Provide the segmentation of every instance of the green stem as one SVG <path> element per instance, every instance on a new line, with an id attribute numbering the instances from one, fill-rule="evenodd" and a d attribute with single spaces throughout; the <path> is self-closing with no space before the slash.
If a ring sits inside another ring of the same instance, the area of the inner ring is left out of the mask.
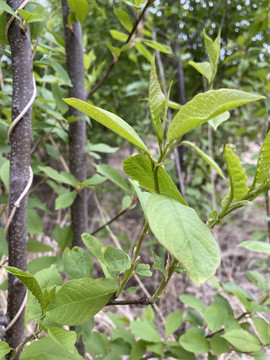
<path id="1" fill-rule="evenodd" d="M 150 303 L 152 304 L 156 302 L 157 300 L 162 294 L 170 279 L 179 263 L 179 261 L 175 259 L 174 259 L 172 263 L 169 268 L 168 272 L 168 276 L 166 278 L 164 277 L 159 287 L 155 293 L 150 299 Z"/>
<path id="2" fill-rule="evenodd" d="M 9 360 L 13 360 L 23 347 L 30 341 L 35 338 L 36 338 L 36 337 L 40 332 L 41 334 L 41 330 L 38 330 L 37 332 L 37 325 L 36 323 L 36 328 L 34 332 L 29 336 L 20 344 L 18 346 L 15 351 L 14 351 L 9 359 Z"/>
<path id="3" fill-rule="evenodd" d="M 149 228 L 149 223 L 146 221 L 144 226 L 139 240 L 134 254 L 133 259 L 131 266 L 128 270 L 125 271 L 123 279 L 119 288 L 115 296 L 118 297 L 122 292 L 126 284 L 132 275 L 135 267 L 136 266 L 136 262 L 139 255 L 143 240 L 146 235 Z"/>

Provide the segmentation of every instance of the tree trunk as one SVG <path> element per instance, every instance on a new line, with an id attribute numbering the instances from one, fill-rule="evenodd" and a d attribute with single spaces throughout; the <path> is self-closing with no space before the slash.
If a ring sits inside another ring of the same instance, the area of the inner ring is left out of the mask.
<path id="1" fill-rule="evenodd" d="M 8 37 L 11 49 L 13 80 L 12 113 L 12 122 L 19 115 L 28 103 L 31 98 L 33 91 L 33 75 L 30 31 L 28 26 L 25 33 L 23 33 L 17 20 L 13 20 L 8 32 Z M 31 106 L 12 131 L 10 139 L 11 143 L 10 168 L 9 210 L 10 214 L 16 202 L 24 190 L 29 180 L 30 149 L 31 145 L 31 124 L 32 108 Z M 27 228 L 27 218 L 28 196 L 26 195 L 21 202 L 8 229 L 9 265 L 16 267 L 24 271 L 27 269 L 27 245 L 28 241 Z M 13 276 L 9 274 L 8 281 L 8 296 L 7 315 L 10 322 L 17 313 L 24 299 L 26 292 L 25 288 L 20 281 Z M 24 334 L 24 310 L 12 327 L 6 332 L 6 340 L 13 349 L 23 340 Z M 21 0 L 8 0 L 7 3 L 15 11 L 23 1 Z"/>
<path id="2" fill-rule="evenodd" d="M 68 28 L 68 16 L 71 11 L 66 0 L 62 0 L 62 10 L 65 36 L 66 58 L 67 68 L 70 79 L 73 86 L 69 88 L 69 96 L 78 98 L 82 100 L 86 101 L 86 96 L 84 74 L 84 62 L 83 51 L 82 32 L 81 25 L 78 21 Z M 76 177 L 77 181 L 82 182 L 86 179 L 86 164 L 85 160 L 86 144 L 86 125 L 85 118 L 83 117 L 77 121 L 69 125 L 69 150 L 70 172 Z M 73 246 L 78 246 L 85 247 L 81 239 L 81 234 L 88 231 L 87 195 L 85 187 L 77 196 L 71 208 L 71 219 L 74 236 Z M 79 340 L 76 344 L 79 353 L 84 356 L 85 351 L 81 336 Z M 69 112 L 70 116 L 82 116 L 82 113 L 76 109 L 70 107 Z M 71 327 L 70 330 L 75 330 L 75 327 Z"/>
<path id="3" fill-rule="evenodd" d="M 62 0 L 62 10 L 65 32 L 66 58 L 67 68 L 73 87 L 69 87 L 69 96 L 78 98 L 85 101 L 86 99 L 86 95 L 84 77 L 84 66 L 83 49 L 81 24 L 77 22 L 68 27 L 68 16 L 71 11 L 66 0 Z M 86 179 L 86 165 L 85 161 L 86 143 L 86 131 L 85 118 L 83 117 L 77 121 L 69 125 L 69 150 L 70 172 L 76 177 L 77 181 L 82 182 Z M 74 236 L 73 246 L 84 246 L 80 235 L 88 230 L 87 198 L 86 189 L 83 189 L 77 196 L 71 208 L 71 219 Z M 74 116 L 82 116 L 81 112 L 71 107 L 69 110 L 69 115 Z"/>

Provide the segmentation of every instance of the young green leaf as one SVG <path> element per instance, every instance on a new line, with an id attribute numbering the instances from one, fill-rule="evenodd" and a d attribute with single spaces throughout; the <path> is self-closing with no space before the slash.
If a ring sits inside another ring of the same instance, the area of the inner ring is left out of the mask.
<path id="1" fill-rule="evenodd" d="M 72 205 L 75 200 L 75 199 L 78 194 L 76 191 L 71 191 L 73 192 L 67 191 L 56 198 L 55 203 L 55 210 L 57 210 L 69 207 Z"/>
<path id="2" fill-rule="evenodd" d="M 247 278 L 257 287 L 263 292 L 267 293 L 268 289 L 268 281 L 260 272 L 253 270 L 249 270 L 251 271 L 247 271 L 246 274 Z"/>
<path id="3" fill-rule="evenodd" d="M 66 103 L 81 111 L 95 120 L 108 128 L 143 151 L 148 155 L 151 156 L 149 151 L 146 146 L 132 127 L 122 119 L 116 115 L 112 113 L 94 106 L 88 103 L 78 99 L 73 98 L 63 99 Z"/>
<path id="4" fill-rule="evenodd" d="M 52 339 L 53 341 L 61 346 L 65 349 L 72 353 L 76 352 L 75 351 L 75 344 L 77 336 L 76 332 L 74 331 L 64 329 L 56 327 L 50 327 L 46 329 L 48 334 Z"/>
<path id="5" fill-rule="evenodd" d="M 229 351 L 229 347 L 228 343 L 225 339 L 221 337 L 221 334 L 216 334 L 210 339 L 210 343 L 211 347 L 216 355 L 218 356 Z"/>
<path id="6" fill-rule="evenodd" d="M 113 11 L 116 16 L 117 17 L 119 21 L 125 29 L 129 32 L 132 30 L 133 26 L 132 22 L 128 13 L 120 9 L 117 9 L 115 6 L 113 10 Z"/>
<path id="7" fill-rule="evenodd" d="M 57 293 L 48 307 L 47 312 L 48 318 L 61 325 L 79 325 L 89 320 L 105 306 L 117 289 L 117 281 L 115 280 L 100 278 L 95 280 L 90 278 L 82 278 L 80 279 L 71 280 L 65 283 Z"/>
<path id="8" fill-rule="evenodd" d="M 126 42 L 128 38 L 128 35 L 122 32 L 115 30 L 110 30 L 110 33 L 113 39 L 118 40 L 122 42 Z"/>
<path id="9" fill-rule="evenodd" d="M 248 250 L 256 252 L 261 252 L 270 255 L 270 244 L 260 241 L 245 241 L 238 244 L 238 247 L 243 247 L 247 249 Z"/>
<path id="10" fill-rule="evenodd" d="M 73 240 L 73 231 L 71 226 L 63 227 L 65 228 L 59 227 L 61 226 L 57 224 L 53 230 L 52 232 L 52 236 L 55 241 L 59 244 L 61 251 L 64 251 L 67 246 L 71 245 L 71 244 Z"/>
<path id="11" fill-rule="evenodd" d="M 129 180 L 133 187 L 139 199 L 140 203 L 141 206 L 145 217 L 147 216 L 146 213 L 146 204 L 148 199 L 151 195 L 151 193 L 144 191 L 141 190 L 137 182 L 131 179 L 129 179 Z"/>
<path id="12" fill-rule="evenodd" d="M 200 299 L 191 295 L 183 294 L 179 297 L 179 298 L 181 302 L 182 302 L 192 308 L 202 313 L 205 311 L 206 307 L 203 301 Z"/>
<path id="13" fill-rule="evenodd" d="M 218 173 L 224 180 L 225 178 L 225 177 L 220 167 L 219 166 L 212 158 L 199 148 L 193 143 L 189 141 L 182 141 L 180 145 L 187 145 L 195 149 L 200 156 Z"/>
<path id="14" fill-rule="evenodd" d="M 165 326 L 166 337 L 168 338 L 170 336 L 178 329 L 181 324 L 183 320 L 183 310 L 179 311 L 172 312 L 167 316 Z"/>
<path id="15" fill-rule="evenodd" d="M 180 203 L 172 198 L 163 195 L 155 194 L 151 195 L 147 203 L 147 216 L 149 223 L 151 229 L 158 240 L 181 264 L 185 266 L 190 277 L 196 284 L 201 284 L 215 274 L 216 270 L 220 263 L 220 255 L 219 248 L 211 232 L 203 222 L 199 218 L 194 210 Z"/>
<path id="16" fill-rule="evenodd" d="M 215 303 L 211 305 L 205 310 L 204 315 L 205 320 L 208 327 L 212 332 L 216 331 L 221 328 L 221 327 L 225 322 L 228 317 L 228 313 L 226 307 L 220 304 Z"/>
<path id="17" fill-rule="evenodd" d="M 5 342 L 4 341 L 0 341 L 0 358 L 2 358 L 7 354 L 9 353 L 11 349 L 10 349 L 9 345 Z"/>
<path id="18" fill-rule="evenodd" d="M 270 330 L 269 332 L 270 327 L 269 323 L 262 319 L 263 318 L 253 317 L 252 320 L 256 328 L 258 334 L 265 345 L 270 345 Z"/>
<path id="19" fill-rule="evenodd" d="M 127 254 L 120 249 L 110 246 L 109 246 L 104 249 L 105 250 L 103 254 L 104 258 L 104 262 L 107 267 L 113 271 L 122 272 L 130 268 L 131 264 L 130 258 L 129 258 L 128 254 Z"/>
<path id="20" fill-rule="evenodd" d="M 83 360 L 83 357 L 78 354 L 78 353 L 75 347 L 73 352 L 71 352 L 67 349 L 60 345 L 56 342 L 50 337 L 43 337 L 31 343 L 29 346 L 25 347 L 23 351 L 20 356 L 20 360 L 35 360 L 39 359 L 50 360 Z"/>
<path id="21" fill-rule="evenodd" d="M 208 81 L 208 83 L 211 83 L 213 79 L 213 72 L 211 64 L 208 62 L 199 62 L 197 63 L 193 61 L 189 61 L 189 65 L 193 66 L 196 70 L 204 76 Z"/>
<path id="22" fill-rule="evenodd" d="M 270 131 L 269 131 L 265 139 L 259 154 L 259 156 L 256 167 L 256 170 L 253 183 L 250 189 L 251 192 L 258 184 L 265 184 L 270 183 L 270 135 Z"/>
<path id="23" fill-rule="evenodd" d="M 163 111 L 165 107 L 166 99 L 162 91 L 157 77 L 155 63 L 155 59 L 154 55 L 152 61 L 151 65 L 151 69 L 149 85 L 149 109 L 153 127 L 156 134 L 160 143 L 163 139 L 163 136 L 161 126 L 161 119 L 160 119 L 162 112 Z"/>
<path id="24" fill-rule="evenodd" d="M 110 166 L 106 164 L 102 164 L 96 165 L 95 163 L 95 165 L 97 172 L 111 181 L 116 185 L 126 192 L 126 193 L 130 193 L 130 189 L 126 181 L 120 173 L 116 170 Z"/>
<path id="25" fill-rule="evenodd" d="M 24 20 L 26 24 L 34 22 L 39 22 L 44 20 L 44 17 L 40 14 L 34 13 L 36 14 L 27 11 L 23 9 L 19 9 L 18 12 L 22 17 Z"/>
<path id="26" fill-rule="evenodd" d="M 123 161 L 123 168 L 124 172 L 134 180 L 138 181 L 140 186 L 148 190 L 153 193 L 156 192 L 155 188 L 155 184 L 152 166 L 150 159 L 144 155 L 134 155 Z M 172 197 L 184 205 L 187 205 L 187 203 L 182 196 L 170 177 L 166 172 L 163 167 L 160 166 L 158 169 L 158 177 L 159 189 L 161 194 L 165 194 Z"/>
<path id="27" fill-rule="evenodd" d="M 215 117 L 208 121 L 208 123 L 212 126 L 215 131 L 216 131 L 219 126 L 220 125 L 224 122 L 228 120 L 230 117 L 230 113 L 227 111 Z"/>
<path id="28" fill-rule="evenodd" d="M 16 268 L 14 267 L 8 266 L 4 266 L 3 264 L 3 268 L 10 273 L 19 279 L 35 297 L 41 305 L 43 308 L 43 294 L 40 286 L 36 278 L 32 275 Z"/>
<path id="29" fill-rule="evenodd" d="M 185 350 L 198 354 L 204 354 L 210 351 L 210 345 L 208 341 L 203 334 L 200 333 L 198 328 L 191 328 L 186 331 L 179 339 L 180 344 Z"/>
<path id="30" fill-rule="evenodd" d="M 171 50 L 165 45 L 159 43 L 151 40 L 143 40 L 143 43 L 150 47 L 151 48 L 152 48 L 166 54 L 171 54 Z"/>
<path id="31" fill-rule="evenodd" d="M 0 9 L 1 9 L 15 17 L 18 21 L 21 21 L 19 17 L 6 2 L 2 0 L 0 0 Z"/>
<path id="32" fill-rule="evenodd" d="M 67 0 L 70 8 L 76 15 L 77 19 L 80 21 L 81 25 L 82 25 L 88 13 L 88 4 L 86 0 Z"/>
<path id="33" fill-rule="evenodd" d="M 137 336 L 143 340 L 150 342 L 157 343 L 161 341 L 160 337 L 155 327 L 153 322 L 145 320 L 143 321 L 133 321 L 130 325 L 131 331 Z"/>
<path id="34" fill-rule="evenodd" d="M 193 99 L 184 105 L 181 108 L 174 118 L 168 130 L 167 137 L 169 143 L 171 143 L 178 138 L 179 138 L 193 129 L 199 126 L 218 115 L 237 107 L 257 100 L 264 99 L 264 97 L 250 94 L 241 91 L 230 89 L 221 89 L 217 90 L 210 90 L 204 93 L 196 95 Z"/>
<path id="35" fill-rule="evenodd" d="M 204 41 L 206 49 L 207 54 L 213 71 L 213 75 L 215 75 L 220 54 L 220 33 L 215 40 L 216 41 L 212 41 L 212 39 L 207 36 L 205 30 L 204 31 Z"/>
<path id="36" fill-rule="evenodd" d="M 151 63 L 152 59 L 152 55 L 145 47 L 141 42 L 137 42 L 135 41 L 134 45 L 138 52 L 142 55 Z"/>
<path id="37" fill-rule="evenodd" d="M 233 195 L 233 200 L 238 201 L 242 199 L 246 194 L 248 192 L 247 179 L 243 169 L 240 163 L 240 161 L 236 153 L 235 147 L 232 145 L 225 145 L 224 153 L 226 164 L 228 171 L 229 174 L 231 191 Z"/>
<path id="38" fill-rule="evenodd" d="M 260 350 L 261 348 L 261 344 L 258 338 L 245 331 L 241 330 L 232 330 L 230 331 L 225 333 L 222 337 L 239 350 L 243 352 L 255 352 Z"/>
<path id="39" fill-rule="evenodd" d="M 75 246 L 70 250 L 69 248 L 66 248 L 63 254 L 62 259 L 65 270 L 70 279 L 77 279 L 81 278 L 92 277 L 93 267 L 93 265 L 88 252 L 82 248 Z"/>
<path id="40" fill-rule="evenodd" d="M 73 174 L 65 172 L 62 172 L 60 173 L 52 168 L 48 166 L 38 166 L 39 170 L 40 170 L 45 173 L 48 177 L 59 183 L 64 183 L 76 187 L 76 180 Z"/>

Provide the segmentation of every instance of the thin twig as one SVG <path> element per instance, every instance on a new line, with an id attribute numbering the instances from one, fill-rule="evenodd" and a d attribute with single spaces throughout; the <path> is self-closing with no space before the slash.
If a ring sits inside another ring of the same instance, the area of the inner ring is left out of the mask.
<path id="1" fill-rule="evenodd" d="M 117 300 L 111 299 L 106 305 L 106 306 L 115 305 L 139 305 L 146 306 L 151 304 L 149 299 L 145 297 L 142 298 L 134 300 Z"/>
<path id="2" fill-rule="evenodd" d="M 107 71 L 103 77 L 97 85 L 92 89 L 88 92 L 87 97 L 88 98 L 92 96 L 103 84 L 106 81 L 113 69 L 121 55 L 121 52 L 118 58 L 113 60 Z M 147 9 L 153 2 L 153 0 L 148 0 L 145 6 L 140 14 L 131 31 L 129 35 L 127 41 L 126 39 L 125 45 L 129 43 L 139 24 L 145 13 Z"/>

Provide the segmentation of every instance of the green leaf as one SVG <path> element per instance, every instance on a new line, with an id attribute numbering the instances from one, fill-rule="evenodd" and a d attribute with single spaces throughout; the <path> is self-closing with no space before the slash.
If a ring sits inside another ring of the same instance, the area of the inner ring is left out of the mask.
<path id="1" fill-rule="evenodd" d="M 6 342 L 2 341 L 0 341 L 0 358 L 2 358 L 11 351 L 10 347 L 9 346 Z M 1 7 L 1 2 L 0 5 Z"/>
<path id="2" fill-rule="evenodd" d="M 197 63 L 193 61 L 189 61 L 188 64 L 192 66 L 201 74 L 208 80 L 208 83 L 211 83 L 213 79 L 213 72 L 211 64 L 208 62 L 199 62 Z"/>
<path id="3" fill-rule="evenodd" d="M 134 180 L 138 181 L 141 186 L 151 192 L 155 193 L 155 184 L 152 166 L 150 159 L 144 155 L 134 155 L 123 161 L 123 168 L 124 172 Z M 185 201 L 177 188 L 169 176 L 161 165 L 158 169 L 158 177 L 159 189 L 161 194 L 165 194 L 172 197 L 184 205 L 187 205 L 186 201 Z"/>
<path id="4" fill-rule="evenodd" d="M 191 295 L 184 294 L 179 297 L 180 301 L 192 308 L 202 313 L 205 311 L 206 307 L 203 301 L 200 299 Z"/>
<path id="5" fill-rule="evenodd" d="M 45 173 L 48 177 L 59 183 L 64 183 L 76 187 L 76 180 L 73 174 L 67 172 L 63 172 L 63 171 L 60 173 L 52 168 L 48 166 L 44 167 L 45 166 L 38 166 L 39 170 L 40 170 Z"/>
<path id="6" fill-rule="evenodd" d="M 148 198 L 152 195 L 148 192 L 142 191 L 141 190 L 137 182 L 131 179 L 129 179 L 129 180 L 133 187 L 139 199 L 140 203 L 141 206 L 145 217 L 147 216 L 146 213 L 146 204 L 148 200 Z"/>
<path id="7" fill-rule="evenodd" d="M 243 169 L 240 163 L 240 161 L 236 153 L 235 147 L 232 145 L 225 145 L 224 153 L 226 164 L 228 170 L 230 181 L 231 191 L 233 195 L 233 200 L 237 201 L 241 200 L 246 194 L 248 192 L 247 179 Z"/>
<path id="8" fill-rule="evenodd" d="M 44 256 L 37 258 L 33 260 L 28 263 L 27 268 L 28 272 L 32 274 L 35 274 L 43 269 L 50 267 L 51 265 L 56 263 L 57 257 L 55 256 Z"/>
<path id="9" fill-rule="evenodd" d="M 166 99 L 162 91 L 157 77 L 156 70 L 155 62 L 155 58 L 154 55 L 152 61 L 151 65 L 151 69 L 149 85 L 149 109 L 153 127 L 159 141 L 162 142 L 163 134 L 161 127 L 161 120 L 160 118 L 163 110 L 164 110 L 166 102 Z"/>
<path id="10" fill-rule="evenodd" d="M 260 272 L 251 270 L 249 271 L 247 271 L 246 274 L 247 278 L 257 287 L 263 292 L 267 293 L 268 289 L 268 281 Z"/>
<path id="11" fill-rule="evenodd" d="M 228 313 L 226 307 L 220 304 L 216 303 L 215 303 L 211 305 L 205 310 L 204 315 L 205 321 L 209 329 L 213 332 L 214 332 L 220 329 L 222 325 L 224 325 L 225 322 L 228 317 Z"/>
<path id="12" fill-rule="evenodd" d="M 270 255 L 270 244 L 260 241 L 245 241 L 238 244 L 238 247 L 242 247 L 246 248 L 246 249 L 251 251 L 264 253 Z"/>
<path id="13" fill-rule="evenodd" d="M 252 186 L 251 185 L 250 191 L 254 189 L 258 184 L 263 184 L 270 183 L 270 165 L 269 161 L 270 155 L 270 131 L 269 131 L 265 139 L 260 151 L 256 167 L 256 170 Z"/>
<path id="14" fill-rule="evenodd" d="M 20 356 L 20 360 L 83 360 L 83 357 L 78 354 L 76 350 L 73 354 L 62 346 L 55 342 L 52 338 L 48 337 L 43 337 L 35 341 L 28 346 L 24 348 L 24 349 Z"/>
<path id="15" fill-rule="evenodd" d="M 37 240 L 33 239 L 29 239 L 29 241 L 27 247 L 27 251 L 30 252 L 53 252 L 56 250 L 50 246 L 43 243 Z"/>
<path id="16" fill-rule="evenodd" d="M 61 251 L 64 251 L 67 246 L 71 245 L 71 244 L 73 240 L 73 231 L 71 226 L 69 226 L 62 228 L 57 224 L 53 230 L 52 232 L 52 236 L 55 241 L 59 244 Z"/>
<path id="17" fill-rule="evenodd" d="M 118 9 L 115 6 L 113 10 L 113 11 L 116 16 L 117 17 L 119 21 L 125 29 L 129 32 L 132 30 L 133 26 L 132 22 L 128 13 L 122 10 Z"/>
<path id="18" fill-rule="evenodd" d="M 252 320 L 256 328 L 256 330 L 261 339 L 265 345 L 270 345 L 270 330 L 269 332 L 270 327 L 269 323 L 262 319 L 263 318 L 253 317 Z"/>
<path id="19" fill-rule="evenodd" d="M 88 4 L 86 0 L 67 0 L 70 8 L 76 15 L 77 19 L 80 21 L 81 25 L 82 25 L 88 13 Z"/>
<path id="20" fill-rule="evenodd" d="M 108 128 L 143 151 L 148 155 L 151 156 L 146 146 L 132 127 L 122 119 L 116 115 L 112 113 L 89 104 L 81 100 L 73 98 L 64 99 L 64 101 L 70 105 L 81 111 L 95 120 Z"/>
<path id="21" fill-rule="evenodd" d="M 209 165 L 224 179 L 225 179 L 225 177 L 220 167 L 219 166 L 212 158 L 199 148 L 193 143 L 189 141 L 182 141 L 180 145 L 187 145 L 195 149 L 197 152 L 208 164 Z"/>
<path id="22" fill-rule="evenodd" d="M 24 20 L 26 24 L 36 22 L 43 21 L 44 19 L 43 15 L 35 13 L 32 13 L 27 11 L 23 9 L 19 9 L 18 12 L 22 17 Z"/>
<path id="23" fill-rule="evenodd" d="M 116 170 L 110 166 L 106 164 L 102 164 L 98 165 L 95 164 L 95 165 L 97 172 L 111 181 L 116 185 L 126 192 L 126 193 L 130 193 L 130 189 L 126 181 L 120 173 Z"/>
<path id="24" fill-rule="evenodd" d="M 82 239 L 84 243 L 92 254 L 93 254 L 100 263 L 104 264 L 105 261 L 104 258 L 105 247 L 102 242 L 90 234 L 85 233 L 83 234 L 82 235 Z"/>
<path id="25" fill-rule="evenodd" d="M 89 278 L 82 278 L 80 279 L 70 280 L 63 285 L 51 302 L 48 307 L 47 314 L 48 318 L 62 325 L 79 325 L 89 320 L 105 306 L 117 289 L 117 281 L 101 278 L 96 280 Z"/>
<path id="26" fill-rule="evenodd" d="M 135 47 L 140 54 L 143 55 L 151 64 L 152 58 L 152 54 L 145 48 L 143 44 L 139 42 L 136 42 L 134 43 Z"/>
<path id="27" fill-rule="evenodd" d="M 64 114 L 68 111 L 68 105 L 61 99 L 66 96 L 66 91 L 60 87 L 58 83 L 54 82 L 52 85 L 52 93 L 56 103 L 61 113 Z"/>
<path id="28" fill-rule="evenodd" d="M 150 266 L 149 264 L 145 264 L 139 263 L 136 268 L 136 273 L 140 276 L 144 277 L 145 276 L 152 276 L 152 272 L 150 270 Z"/>
<path id="29" fill-rule="evenodd" d="M 179 340 L 180 344 L 185 350 L 196 353 L 197 354 L 204 354 L 206 353 L 210 350 L 210 346 L 208 340 L 201 334 L 194 330 L 199 330 L 196 328 L 191 328 L 186 331 L 186 333 L 181 336 L 180 336 Z"/>
<path id="30" fill-rule="evenodd" d="M 168 338 L 170 336 L 177 330 L 182 323 L 183 319 L 183 311 L 174 311 L 176 312 L 172 312 L 167 316 L 165 326 L 166 337 Z"/>
<path id="31" fill-rule="evenodd" d="M 130 328 L 133 333 L 141 339 L 147 341 L 155 343 L 157 343 L 161 342 L 160 336 L 159 335 L 155 327 L 153 322 L 145 320 L 143 321 L 134 321 L 130 324 Z"/>
<path id="32" fill-rule="evenodd" d="M 85 180 L 82 184 L 89 186 L 94 185 L 98 185 L 104 183 L 105 180 L 106 182 L 106 178 L 102 176 L 98 175 L 100 174 L 95 174 L 90 178 Z"/>
<path id="33" fill-rule="evenodd" d="M 107 144 L 101 143 L 97 143 L 99 144 L 90 144 L 87 148 L 88 151 L 98 152 L 105 153 L 112 153 L 116 152 L 119 148 L 120 147 L 113 147 Z"/>
<path id="34" fill-rule="evenodd" d="M 110 345 L 108 337 L 103 333 L 98 333 L 100 332 L 93 331 L 88 339 L 87 338 L 85 344 L 85 348 L 86 352 L 88 352 L 92 355 L 106 355 L 108 352 Z"/>
<path id="35" fill-rule="evenodd" d="M 13 10 L 5 1 L 1 0 L 0 1 L 0 9 L 4 10 L 5 11 L 13 16 L 19 21 L 20 21 L 20 18 L 18 16 Z"/>
<path id="36" fill-rule="evenodd" d="M 165 270 L 165 266 L 164 259 L 160 257 L 157 254 L 156 255 L 154 251 L 150 252 L 152 253 L 153 261 L 154 259 L 153 269 L 156 269 L 162 272 L 165 277 L 167 277 L 168 273 L 166 269 Z"/>
<path id="37" fill-rule="evenodd" d="M 159 43 L 151 40 L 143 40 L 143 43 L 150 47 L 151 48 L 152 48 L 166 54 L 171 54 L 171 50 L 165 45 Z"/>
<path id="38" fill-rule="evenodd" d="M 10 163 L 11 162 L 7 161 L 1 166 L 0 171 L 0 176 L 7 190 L 9 191 L 9 177 L 10 167 Z"/>
<path id="39" fill-rule="evenodd" d="M 245 331 L 241 330 L 232 330 L 230 331 L 225 333 L 222 337 L 239 350 L 243 352 L 255 352 L 260 350 L 261 348 L 261 344 L 257 337 L 256 337 Z"/>
<path id="40" fill-rule="evenodd" d="M 75 200 L 75 199 L 78 194 L 76 191 L 71 191 L 73 192 L 68 191 L 63 194 L 57 197 L 55 201 L 55 210 L 57 210 L 69 207 L 72 205 Z"/>
<path id="41" fill-rule="evenodd" d="M 220 255 L 219 248 L 211 232 L 203 222 L 199 218 L 194 210 L 181 204 L 175 200 L 164 195 L 154 194 L 149 199 L 147 203 L 147 216 L 151 229 L 158 240 L 181 264 L 185 266 L 190 277 L 196 284 L 200 284 L 210 278 L 215 274 L 216 270 L 220 263 Z"/>
<path id="42" fill-rule="evenodd" d="M 8 266 L 4 266 L 3 264 L 3 268 L 10 273 L 19 279 L 27 288 L 30 292 L 34 295 L 41 305 L 43 308 L 43 294 L 40 286 L 36 278 L 32 275 L 16 268 L 14 267 Z"/>
<path id="43" fill-rule="evenodd" d="M 207 36 L 205 30 L 204 31 L 204 41 L 208 57 L 211 64 L 213 70 L 213 74 L 215 74 L 217 69 L 218 59 L 219 61 L 220 49 L 220 33 L 213 43 L 212 39 Z"/>
<path id="44" fill-rule="evenodd" d="M 210 90 L 204 93 L 196 95 L 192 100 L 183 105 L 174 118 L 168 130 L 167 138 L 169 143 L 171 143 L 178 138 L 179 138 L 193 129 L 201 125 L 211 119 L 221 114 L 234 108 L 248 103 L 265 98 L 262 96 L 257 96 L 240 91 L 231 89 L 220 89 L 218 90 Z"/>
<path id="45" fill-rule="evenodd" d="M 110 33 L 113 39 L 118 40 L 122 42 L 126 42 L 128 38 L 128 35 L 120 31 L 114 30 L 110 30 Z"/>
<path id="46" fill-rule="evenodd" d="M 40 60 L 36 61 L 34 61 L 34 65 L 51 66 L 59 76 L 59 80 L 61 80 L 61 84 L 62 83 L 68 86 L 72 87 L 72 84 L 70 80 L 69 76 L 67 72 L 58 61 L 50 57 L 45 57 Z M 84 1 L 86 0 L 82 0 Z"/>
<path id="47" fill-rule="evenodd" d="M 77 336 L 75 331 L 72 331 L 56 327 L 49 327 L 47 330 L 48 335 L 51 337 L 54 342 L 61 346 L 68 351 L 72 353 L 76 352 L 75 351 L 75 346 L 76 338 Z"/>
<path id="48" fill-rule="evenodd" d="M 113 271 L 122 272 L 130 268 L 131 264 L 131 262 L 129 256 L 120 249 L 111 246 L 107 246 L 105 250 L 103 255 L 104 257 L 104 261 L 106 266 Z"/>
<path id="49" fill-rule="evenodd" d="M 27 232 L 33 235 L 38 235 L 43 234 L 43 227 L 42 220 L 38 214 L 33 208 L 29 207 L 28 206 L 28 210 L 27 215 L 28 213 L 27 220 Z M 49 251 L 51 251 L 50 249 Z"/>
<path id="50" fill-rule="evenodd" d="M 210 343 L 211 347 L 216 355 L 218 356 L 229 351 L 229 347 L 227 341 L 221 337 L 221 334 L 216 334 L 210 339 Z"/>
<path id="51" fill-rule="evenodd" d="M 227 121 L 230 117 L 230 113 L 227 111 L 215 117 L 208 121 L 208 123 L 212 126 L 214 130 L 218 130 L 217 129 L 223 122 Z"/>
<path id="52" fill-rule="evenodd" d="M 71 249 L 67 248 L 65 250 L 62 259 L 65 270 L 70 279 L 76 279 L 83 278 L 92 277 L 93 267 L 93 265 L 88 252 L 82 248 L 75 246 Z"/>
<path id="53" fill-rule="evenodd" d="M 145 354 L 146 350 L 146 346 L 144 341 L 142 340 L 138 340 L 135 345 L 133 345 L 130 353 L 129 360 L 136 360 L 141 359 L 144 354 Z"/>

